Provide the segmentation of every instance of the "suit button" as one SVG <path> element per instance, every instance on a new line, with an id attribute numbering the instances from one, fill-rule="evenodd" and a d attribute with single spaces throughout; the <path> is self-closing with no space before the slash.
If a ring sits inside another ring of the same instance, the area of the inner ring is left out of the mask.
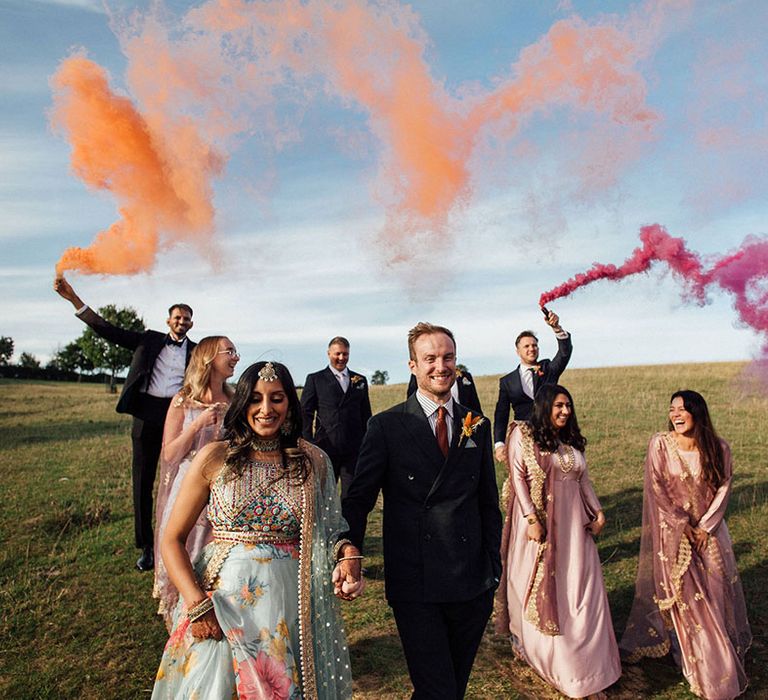
<path id="1" fill-rule="evenodd" d="M 425 507 L 426 511 L 427 510 L 431 509 L 431 505 L 429 504 L 428 503 Z"/>
<path id="2" fill-rule="evenodd" d="M 408 474 L 407 478 L 412 481 L 413 479 L 414 481 L 414 475 L 410 474 Z"/>
<path id="3" fill-rule="evenodd" d="M 466 542 L 467 541 L 467 537 L 465 536 L 461 536 L 461 540 L 462 542 Z"/>
<path id="4" fill-rule="evenodd" d="M 431 536 L 430 534 L 426 534 L 424 537 L 424 540 L 428 542 L 431 540 Z"/>

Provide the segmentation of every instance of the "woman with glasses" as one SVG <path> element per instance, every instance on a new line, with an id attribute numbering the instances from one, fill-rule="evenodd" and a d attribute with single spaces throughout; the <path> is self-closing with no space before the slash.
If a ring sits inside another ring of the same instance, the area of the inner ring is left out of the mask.
<path id="1" fill-rule="evenodd" d="M 178 600 L 178 592 L 169 579 L 159 547 L 168 519 L 184 476 L 196 453 L 208 443 L 219 438 L 222 419 L 231 401 L 233 390 L 227 384 L 239 360 L 239 356 L 232 342 L 226 336 L 209 336 L 200 341 L 193 351 L 186 372 L 182 388 L 171 402 L 165 421 L 161 459 L 161 467 L 155 515 L 155 573 L 153 596 L 159 600 L 158 614 L 162 616 L 170 632 L 171 614 Z M 193 560 L 210 540 L 210 528 L 204 507 L 187 539 L 187 550 Z"/>

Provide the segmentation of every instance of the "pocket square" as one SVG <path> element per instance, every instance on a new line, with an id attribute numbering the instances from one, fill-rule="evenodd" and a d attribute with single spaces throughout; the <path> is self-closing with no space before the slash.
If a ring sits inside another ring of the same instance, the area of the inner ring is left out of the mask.
<path id="1" fill-rule="evenodd" d="M 473 438 L 468 438 L 465 444 L 465 448 L 475 448 L 477 447 L 476 443 L 471 439 Z"/>

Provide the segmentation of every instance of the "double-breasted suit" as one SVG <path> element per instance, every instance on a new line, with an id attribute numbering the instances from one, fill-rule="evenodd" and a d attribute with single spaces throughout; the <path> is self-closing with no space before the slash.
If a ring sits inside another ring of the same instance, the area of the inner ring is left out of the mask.
<path id="1" fill-rule="evenodd" d="M 494 439 L 497 444 L 505 442 L 511 405 L 514 411 L 514 417 L 516 421 L 526 421 L 530 419 L 533 408 L 534 399 L 524 392 L 521 374 L 523 368 L 519 365 L 515 370 L 502 377 L 499 382 L 499 394 L 494 415 Z M 540 387 L 546 384 L 556 384 L 566 367 L 572 352 L 572 343 L 570 334 L 564 338 L 558 338 L 558 351 L 552 360 L 546 359 L 537 362 L 538 370 L 533 372 L 533 382 L 534 396 Z"/>
<path id="2" fill-rule="evenodd" d="M 372 414 L 367 381 L 364 375 L 349 370 L 349 384 L 345 392 L 330 367 L 308 375 L 301 396 L 303 418 L 303 437 L 323 449 L 331 460 L 337 480 L 341 479 L 342 499 L 346 493 L 352 480 L 359 451 L 368 421 Z"/>
<path id="3" fill-rule="evenodd" d="M 155 476 L 162 443 L 163 427 L 170 399 L 150 396 L 146 391 L 158 356 L 165 346 L 170 335 L 151 330 L 133 331 L 114 326 L 88 307 L 79 314 L 80 319 L 106 340 L 133 351 L 131 364 L 116 407 L 117 412 L 131 414 L 134 418 L 132 433 L 133 455 L 132 472 L 136 546 L 140 548 L 149 547 L 153 545 L 152 514 L 152 499 Z M 184 344 L 185 350 L 185 367 L 188 362 L 195 343 L 187 339 Z"/>
<path id="4" fill-rule="evenodd" d="M 359 455 L 355 477 L 341 508 L 349 526 L 348 537 L 361 551 L 368 517 L 381 489 L 384 499 L 383 541 L 386 597 L 394 611 L 414 687 L 414 697 L 461 697 L 492 605 L 492 596 L 501 574 L 500 548 L 501 520 L 492 452 L 490 423 L 484 418 L 468 437 L 461 431 L 469 409 L 453 402 L 453 433 L 447 457 L 441 452 L 434 433 L 415 394 L 407 401 L 371 418 Z"/>
<path id="5" fill-rule="evenodd" d="M 455 385 L 457 393 L 454 397 L 460 405 L 470 409 L 472 412 L 482 414 L 482 409 L 474 380 L 470 372 L 466 370 L 456 370 L 456 381 Z M 406 395 L 409 397 L 417 391 L 417 383 L 415 375 L 411 374 Z"/>

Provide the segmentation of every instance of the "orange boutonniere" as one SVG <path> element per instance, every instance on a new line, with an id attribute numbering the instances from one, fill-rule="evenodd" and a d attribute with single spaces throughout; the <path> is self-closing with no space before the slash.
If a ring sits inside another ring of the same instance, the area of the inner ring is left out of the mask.
<path id="1" fill-rule="evenodd" d="M 463 375 L 462 369 L 456 368 L 455 373 L 456 378 L 461 378 Z"/>
<path id="2" fill-rule="evenodd" d="M 360 375 L 352 375 L 350 378 L 350 382 L 352 385 L 356 385 L 358 383 L 362 381 L 364 381 L 364 377 Z"/>
<path id="3" fill-rule="evenodd" d="M 544 374 L 543 369 L 542 371 L 541 365 L 534 365 L 533 368 L 535 373 L 538 377 L 542 377 Z"/>
<path id="4" fill-rule="evenodd" d="M 468 412 L 464 419 L 462 427 L 462 436 L 469 439 L 472 435 L 483 422 L 484 418 L 481 416 L 473 416 L 471 412 Z"/>

